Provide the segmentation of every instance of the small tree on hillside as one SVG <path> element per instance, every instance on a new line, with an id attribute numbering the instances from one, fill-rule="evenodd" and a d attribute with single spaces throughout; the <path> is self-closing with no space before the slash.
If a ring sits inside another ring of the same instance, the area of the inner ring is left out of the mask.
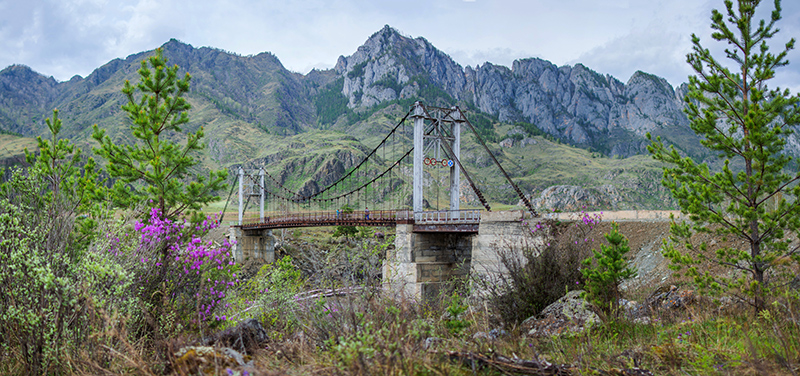
<path id="1" fill-rule="evenodd" d="M 611 231 L 604 235 L 609 245 L 601 244 L 601 251 L 592 249 L 593 256 L 582 261 L 585 268 L 581 270 L 586 282 L 585 289 L 590 300 L 607 313 L 614 314 L 618 313 L 620 294 L 619 286 L 625 280 L 633 278 L 638 274 L 635 267 L 629 266 L 625 256 L 629 252 L 628 239 L 620 233 L 618 223 L 613 222 Z"/>
<path id="2" fill-rule="evenodd" d="M 688 213 L 693 225 L 672 222 L 672 233 L 686 240 L 695 231 L 745 241 L 746 250 L 703 243 L 696 248 L 686 241 L 686 246 L 697 255 L 683 254 L 668 244 L 665 253 L 679 270 L 681 266 L 689 266 L 687 275 L 692 276 L 701 288 L 738 293 L 758 310 L 765 308 L 765 297 L 775 266 L 790 258 L 799 261 L 797 248 L 790 249 L 786 231 L 796 231 L 800 226 L 800 188 L 797 184 L 800 174 L 786 171 L 792 158 L 783 153 L 789 135 L 800 120 L 797 106 L 799 98 L 779 89 L 769 90 L 766 83 L 774 77 L 776 68 L 787 65 L 786 54 L 794 47 L 795 39 L 790 40 L 778 55 L 769 52 L 767 41 L 779 31 L 774 26 L 780 18 L 780 1 L 776 0 L 770 21 L 752 20 L 760 0 L 738 0 L 735 10 L 732 1 L 725 1 L 728 17 L 716 10 L 712 11 L 712 39 L 727 43 L 726 55 L 732 68 L 727 67 L 700 44 L 700 38 L 692 34 L 693 52 L 687 55 L 687 61 L 698 75 L 690 77 L 687 112 L 693 131 L 702 137 L 701 143 L 725 160 L 721 172 L 711 173 L 706 163 L 698 164 L 689 158 L 682 158 L 674 148 L 667 149 L 659 139 L 648 147 L 654 158 L 672 165 L 664 170 L 663 183 L 677 200 L 684 214 Z M 740 276 L 731 278 L 702 271 L 713 263 L 740 271 Z"/>
<path id="3" fill-rule="evenodd" d="M 207 177 L 189 171 L 200 163 L 192 154 L 206 147 L 201 141 L 204 135 L 202 126 L 196 133 L 186 133 L 186 145 L 176 144 L 170 137 L 173 132 L 182 132 L 181 126 L 189 121 L 187 113 L 191 106 L 182 95 L 188 93 L 190 77 L 188 72 L 182 80 L 177 77 L 178 65 L 169 68 L 160 48 L 154 55 L 143 61 L 139 73 L 141 80 L 136 86 L 126 80 L 123 91 L 129 102 L 122 107 L 132 122 L 131 130 L 136 142 L 131 145 L 117 145 L 106 135 L 104 130 L 95 125 L 93 136 L 102 146 L 94 151 L 108 160 L 108 171 L 110 176 L 117 179 L 114 185 L 112 198 L 116 204 L 122 207 L 133 207 L 140 203 L 151 200 L 164 218 L 175 219 L 186 213 L 195 214 L 204 205 L 218 199 L 214 192 L 224 188 L 227 171 L 210 171 Z M 135 98 L 136 91 L 141 92 L 141 98 Z M 197 214 L 193 221 L 203 220 Z M 144 211 L 143 218 L 150 212 Z"/>

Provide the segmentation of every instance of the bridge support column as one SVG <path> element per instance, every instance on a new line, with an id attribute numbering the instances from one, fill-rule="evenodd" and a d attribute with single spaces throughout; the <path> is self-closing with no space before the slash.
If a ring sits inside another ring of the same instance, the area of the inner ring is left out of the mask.
<path id="1" fill-rule="evenodd" d="M 387 255 L 383 270 L 383 281 L 385 286 L 394 291 L 400 291 L 408 297 L 425 300 L 436 299 L 445 294 L 449 294 L 455 286 L 456 281 L 461 280 L 468 275 L 470 268 L 474 234 L 454 233 L 413 233 L 413 225 L 399 224 L 396 229 L 395 249 L 387 251 Z"/>
<path id="2" fill-rule="evenodd" d="M 261 219 L 265 218 L 264 211 L 265 193 L 266 195 L 265 186 L 265 172 L 263 168 L 262 167 L 259 171 L 259 181 L 260 187 L 259 185 L 260 209 L 260 217 Z"/>
<path id="3" fill-rule="evenodd" d="M 458 211 L 460 207 L 460 170 L 457 164 L 454 163 L 450 168 L 450 211 Z M 457 107 L 452 108 L 456 110 L 453 115 L 454 121 L 451 128 L 453 139 L 451 147 L 453 152 L 453 158 L 460 161 L 460 143 L 461 137 L 460 133 L 462 120 Z"/>
<path id="4" fill-rule="evenodd" d="M 414 106 L 414 113 L 411 117 L 414 119 L 413 136 L 413 165 L 412 188 L 412 207 L 414 214 L 423 211 L 423 186 L 424 132 L 424 125 L 425 113 L 423 108 L 421 102 L 417 101 Z"/>
<path id="5" fill-rule="evenodd" d="M 235 243 L 232 248 L 232 253 L 234 258 L 237 263 L 242 263 L 248 260 L 259 260 L 266 263 L 271 263 L 275 261 L 275 253 L 276 237 L 272 234 L 272 230 L 243 230 L 238 227 L 230 227 L 230 241 Z"/>
<path id="6" fill-rule="evenodd" d="M 244 198 L 244 194 L 243 190 L 244 184 L 243 182 L 244 178 L 244 170 L 240 167 L 238 170 L 239 195 L 238 220 L 238 224 L 241 225 L 243 220 Z"/>

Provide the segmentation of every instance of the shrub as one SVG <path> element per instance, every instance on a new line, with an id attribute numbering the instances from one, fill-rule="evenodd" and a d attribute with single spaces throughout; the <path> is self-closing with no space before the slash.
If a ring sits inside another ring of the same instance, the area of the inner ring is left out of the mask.
<path id="1" fill-rule="evenodd" d="M 237 321 L 251 317 L 256 318 L 267 326 L 275 331 L 291 332 L 297 324 L 295 313 L 298 308 L 297 294 L 301 292 L 304 285 L 304 280 L 300 271 L 293 265 L 291 256 L 285 256 L 274 263 L 263 265 L 259 270 L 257 274 L 232 292 L 227 300 L 229 305 L 225 311 L 229 320 Z"/>
<path id="2" fill-rule="evenodd" d="M 38 155 L 26 152 L 26 159 L 32 166 L 26 171 L 14 169 L 9 181 L 0 185 L 0 303 L 0 360 L 4 363 L 20 363 L 25 374 L 57 374 L 69 372 L 72 368 L 69 359 L 76 357 L 93 332 L 87 307 L 88 302 L 93 298 L 105 300 L 119 293 L 123 273 L 101 255 L 96 254 L 88 247 L 96 234 L 97 220 L 107 214 L 94 200 L 102 196 L 103 189 L 98 183 L 98 173 L 91 158 L 83 165 L 80 149 L 58 136 L 61 126 L 57 111 L 46 121 L 52 137 L 49 141 L 38 138 Z"/>
<path id="3" fill-rule="evenodd" d="M 182 221 L 173 221 L 162 217 L 159 209 L 152 208 L 148 219 L 134 223 L 134 232 L 114 239 L 108 252 L 116 256 L 121 264 L 134 276 L 129 295 L 138 297 L 140 306 L 133 313 L 134 335 L 162 344 L 171 335 L 187 330 L 199 330 L 205 325 L 215 326 L 217 321 L 226 321 L 224 316 L 214 315 L 225 299 L 227 290 L 236 282 L 237 269 L 231 258 L 230 245 L 226 240 L 221 244 L 201 240 L 201 236 L 219 225 L 212 217 L 196 225 Z M 169 265 L 162 263 L 164 255 L 171 261 Z"/>
<path id="4" fill-rule="evenodd" d="M 583 212 L 574 221 L 566 222 L 547 220 L 531 225 L 523 223 L 531 237 L 526 248 L 519 250 L 507 246 L 497 249 L 500 265 L 507 271 L 491 279 L 481 278 L 473 278 L 473 282 L 483 291 L 497 323 L 513 326 L 536 314 L 561 297 L 568 291 L 582 289 L 585 280 L 580 270 L 581 263 L 590 253 L 596 224 L 601 220 L 600 215 L 593 215 Z"/>
<path id="5" fill-rule="evenodd" d="M 450 298 L 449 296 L 449 303 L 446 309 L 446 317 L 443 322 L 446 329 L 452 334 L 458 335 L 459 334 L 472 325 L 472 322 L 463 318 L 463 314 L 467 311 L 468 307 L 465 303 L 463 297 L 456 292 L 454 292 Z"/>

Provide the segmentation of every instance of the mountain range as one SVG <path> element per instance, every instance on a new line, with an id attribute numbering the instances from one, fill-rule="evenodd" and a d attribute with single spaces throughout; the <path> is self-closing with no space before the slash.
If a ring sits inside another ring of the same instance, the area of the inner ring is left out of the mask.
<path id="1" fill-rule="evenodd" d="M 659 136 L 685 154 L 701 161 L 711 157 L 700 145 L 683 113 L 685 85 L 674 89 L 664 78 L 638 71 L 624 83 L 609 75 L 600 74 L 581 64 L 560 67 L 539 58 L 516 60 L 510 68 L 487 62 L 475 67 L 462 67 L 422 37 L 410 38 L 387 26 L 370 36 L 352 55 L 340 56 L 333 69 L 312 71 L 304 75 L 286 70 L 275 55 L 268 53 L 243 56 L 208 47 L 197 48 L 173 39 L 161 46 L 165 57 L 192 76 L 188 100 L 192 105 L 186 130 L 205 129 L 207 147 L 202 157 L 202 168 L 223 168 L 241 165 L 268 166 L 296 190 L 314 190 L 317 183 L 332 180 L 359 161 L 406 112 L 415 101 L 446 107 L 459 105 L 519 185 L 542 207 L 578 205 L 589 201 L 593 207 L 630 208 L 660 208 L 674 205 L 660 184 L 660 166 L 646 155 L 647 133 Z M 62 83 L 19 64 L 0 70 L 0 133 L 31 137 L 42 135 L 47 131 L 43 120 L 57 107 L 64 124 L 64 135 L 88 151 L 95 145 L 90 136 L 93 123 L 103 127 L 117 142 L 130 142 L 127 119 L 120 107 L 126 98 L 120 91 L 125 80 L 137 81 L 140 62 L 154 51 L 146 51 L 108 62 L 85 77 L 76 76 Z M 467 140 L 462 152 L 468 168 L 473 168 L 493 201 L 515 206 L 515 196 L 488 165 L 473 141 Z M 316 170 L 301 166 L 316 165 Z"/>

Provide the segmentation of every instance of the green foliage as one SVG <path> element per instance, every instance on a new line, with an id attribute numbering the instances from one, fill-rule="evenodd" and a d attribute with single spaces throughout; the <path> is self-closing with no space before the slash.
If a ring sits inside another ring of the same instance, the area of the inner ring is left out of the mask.
<path id="1" fill-rule="evenodd" d="M 124 273 L 109 262 L 107 254 L 89 249 L 90 242 L 94 239 L 98 219 L 107 219 L 107 213 L 97 203 L 104 195 L 93 160 L 89 159 L 82 167 L 81 150 L 66 140 L 57 138 L 62 125 L 55 110 L 53 118 L 46 121 L 51 134 L 51 140 L 38 139 L 38 154 L 25 152 L 31 167 L 26 171 L 14 169 L 10 180 L 0 185 L 0 299 L 3 303 L 0 307 L 0 362 L 9 362 L 11 356 L 18 356 L 26 374 L 59 374 L 68 372 L 71 368 L 70 359 L 75 359 L 92 333 L 91 301 L 115 301 L 120 298 L 120 286 L 124 287 Z"/>
<path id="2" fill-rule="evenodd" d="M 511 246 L 499 247 L 497 253 L 500 263 L 507 273 L 500 273 L 492 278 L 473 278 L 473 282 L 479 290 L 486 291 L 487 306 L 492 310 L 498 324 L 512 327 L 537 314 L 570 291 L 582 288 L 584 279 L 579 269 L 582 260 L 589 255 L 595 231 L 594 226 L 601 219 L 597 218 L 590 221 L 578 221 L 571 223 L 552 221 L 536 223 L 527 229 L 532 236 L 524 249 L 515 249 Z"/>
<path id="3" fill-rule="evenodd" d="M 470 120 L 471 122 L 482 139 L 487 142 L 498 142 L 496 134 L 494 130 L 494 119 L 486 115 L 475 112 L 476 113 L 471 114 Z"/>
<path id="4" fill-rule="evenodd" d="M 238 320 L 237 316 L 243 311 L 249 309 L 248 315 L 252 315 L 269 328 L 283 332 L 290 332 L 297 324 L 295 313 L 299 308 L 296 296 L 304 286 L 305 282 L 300 271 L 293 264 L 292 258 L 287 255 L 271 264 L 267 264 L 261 267 L 256 276 L 251 278 L 228 297 L 231 306 L 226 310 L 226 316 L 231 320 Z"/>
<path id="5" fill-rule="evenodd" d="M 20 137 L 22 137 L 23 136 L 19 133 L 4 129 L 0 129 L 0 135 L 10 135 Z"/>
<path id="6" fill-rule="evenodd" d="M 336 238 L 344 236 L 347 239 L 351 239 L 355 237 L 360 231 L 354 226 L 344 226 L 340 225 L 334 227 L 334 231 L 332 237 Z M 344 218 L 354 212 L 353 208 L 346 204 L 338 211 L 340 217 Z"/>
<path id="7" fill-rule="evenodd" d="M 44 179 L 49 189 L 45 193 L 45 199 L 52 203 L 50 215 L 66 210 L 73 210 L 78 215 L 75 222 L 78 231 L 70 234 L 71 238 L 78 237 L 76 244 L 85 248 L 91 240 L 94 230 L 97 226 L 97 218 L 105 214 L 102 204 L 106 197 L 106 190 L 99 178 L 99 171 L 93 158 L 89 158 L 84 162 L 82 158 L 82 151 L 67 140 L 59 137 L 63 123 L 58 117 L 58 110 L 53 110 L 53 117 L 45 120 L 51 136 L 50 140 L 45 140 L 37 136 L 38 155 L 25 149 L 26 161 L 33 166 L 33 175 Z M 63 205 L 76 205 L 73 209 Z M 74 198 L 64 201 L 67 196 Z"/>
<path id="8" fill-rule="evenodd" d="M 183 138 L 182 127 L 189 121 L 187 113 L 191 106 L 183 96 L 189 91 L 189 74 L 179 80 L 177 64 L 169 68 L 161 50 L 157 49 L 155 55 L 143 60 L 138 71 L 140 82 L 134 85 L 126 81 L 122 90 L 128 101 L 122 108 L 131 122 L 132 144 L 116 144 L 95 124 L 92 137 L 101 144 L 94 152 L 106 159 L 109 175 L 116 179 L 110 198 L 118 207 L 140 209 L 136 231 L 144 229 L 139 240 L 124 236 L 114 249 L 124 266 L 136 276 L 129 294 L 140 300 L 131 319 L 132 333 L 159 357 L 165 356 L 168 337 L 191 329 L 198 329 L 207 322 L 218 299 L 224 295 L 224 289 L 234 277 L 235 267 L 222 266 L 226 244 L 219 248 L 201 246 L 199 235 L 205 235 L 212 227 L 199 210 L 204 205 L 217 199 L 215 192 L 225 188 L 226 171 L 209 171 L 207 178 L 195 172 L 199 161 L 194 155 L 206 146 L 200 142 L 204 135 L 202 127 L 194 133 L 186 133 L 186 142 L 183 146 L 174 140 Z M 217 294 L 217 298 L 209 300 L 207 293 Z M 219 265 L 207 264 L 213 258 Z M 190 215 L 190 223 L 183 222 Z M 190 261 L 191 274 L 186 265 Z"/>
<path id="9" fill-rule="evenodd" d="M 463 315 L 469 308 L 464 301 L 463 297 L 456 292 L 448 299 L 449 303 L 446 309 L 446 317 L 443 321 L 445 328 L 452 334 L 457 335 L 459 334 L 472 325 L 472 322 L 463 318 Z"/>
<path id="10" fill-rule="evenodd" d="M 729 44 L 726 54 L 733 69 L 727 67 L 702 46 L 697 35 L 692 36 L 693 52 L 687 55 L 687 61 L 698 75 L 690 77 L 687 113 L 693 131 L 703 138 L 701 144 L 725 161 L 721 172 L 711 172 L 706 163 L 698 164 L 689 158 L 684 158 L 673 148 L 667 149 L 659 138 L 648 147 L 654 158 L 673 166 L 664 169 L 663 184 L 668 187 L 684 213 L 689 214 L 693 226 L 674 224 L 675 239 L 699 256 L 682 253 L 669 244 L 664 254 L 678 267 L 689 266 L 688 272 L 702 288 L 718 292 L 725 291 L 746 296 L 757 311 L 764 309 L 770 281 L 779 276 L 771 270 L 789 258 L 800 261 L 800 255 L 789 247 L 790 239 L 784 234 L 800 229 L 800 187 L 796 183 L 800 178 L 800 173 L 786 171 L 792 158 L 783 153 L 788 137 L 800 122 L 800 97 L 790 95 L 788 90 L 769 90 L 766 83 L 774 77 L 776 68 L 787 65 L 786 55 L 794 46 L 794 38 L 777 54 L 770 53 L 767 41 L 779 31 L 774 26 L 780 18 L 780 2 L 776 1 L 776 7 L 768 21 L 753 19 L 760 0 L 739 0 L 735 10 L 732 2 L 726 0 L 727 18 L 717 10 L 712 11 L 712 39 Z M 746 250 L 725 246 L 711 246 L 705 243 L 695 247 L 688 243 L 686 235 L 695 232 L 715 233 L 718 237 L 738 239 L 746 244 Z M 712 263 L 741 272 L 731 277 L 708 274 L 707 267 Z M 776 199 L 778 204 L 768 211 L 767 206 Z"/>
<path id="11" fill-rule="evenodd" d="M 601 244 L 601 251 L 593 250 L 593 256 L 582 261 L 585 268 L 581 270 L 585 280 L 585 289 L 588 297 L 594 304 L 610 313 L 617 314 L 618 303 L 620 296 L 619 285 L 626 279 L 634 278 L 637 274 L 635 267 L 628 266 L 625 256 L 629 251 L 628 240 L 624 235 L 619 232 L 619 225 L 613 221 L 611 231 L 604 235 L 609 245 Z"/>
<path id="12" fill-rule="evenodd" d="M 396 73 L 391 73 L 384 76 L 380 79 L 372 83 L 375 86 L 379 86 L 392 89 L 396 94 L 399 98 L 401 92 L 403 88 L 402 86 L 398 81 Z"/>
<path id="13" fill-rule="evenodd" d="M 352 68 L 350 72 L 347 73 L 348 78 L 353 79 L 363 76 L 364 72 L 364 68 L 367 64 L 369 62 L 365 61 L 364 62 L 357 64 Z"/>
<path id="14" fill-rule="evenodd" d="M 132 122 L 131 131 L 137 142 L 132 145 L 117 145 L 98 126 L 94 126 L 93 138 L 100 143 L 100 148 L 95 149 L 96 153 L 108 160 L 108 171 L 111 177 L 117 179 L 112 190 L 112 199 L 117 206 L 130 208 L 149 200 L 169 219 L 179 218 L 185 213 L 193 214 L 195 222 L 202 219 L 197 212 L 205 204 L 220 199 L 214 194 L 225 187 L 226 170 L 212 171 L 206 177 L 190 172 L 200 162 L 192 155 L 206 147 L 200 141 L 204 135 L 202 126 L 196 133 L 186 133 L 187 142 L 182 147 L 172 140 L 175 133 L 182 132 L 181 126 L 189 121 L 187 113 L 191 106 L 183 96 L 189 91 L 189 74 L 182 79 L 177 78 L 178 65 L 168 67 L 161 50 L 157 49 L 156 54 L 143 61 L 139 73 L 141 81 L 135 86 L 126 80 L 123 91 L 129 102 L 122 107 Z M 138 90 L 142 96 L 137 100 L 135 96 Z"/>
<path id="15" fill-rule="evenodd" d="M 347 106 L 348 102 L 348 98 L 342 94 L 344 79 L 340 78 L 320 91 L 314 99 L 318 118 L 321 124 L 333 124 L 341 115 L 346 114 L 351 111 Z"/>

